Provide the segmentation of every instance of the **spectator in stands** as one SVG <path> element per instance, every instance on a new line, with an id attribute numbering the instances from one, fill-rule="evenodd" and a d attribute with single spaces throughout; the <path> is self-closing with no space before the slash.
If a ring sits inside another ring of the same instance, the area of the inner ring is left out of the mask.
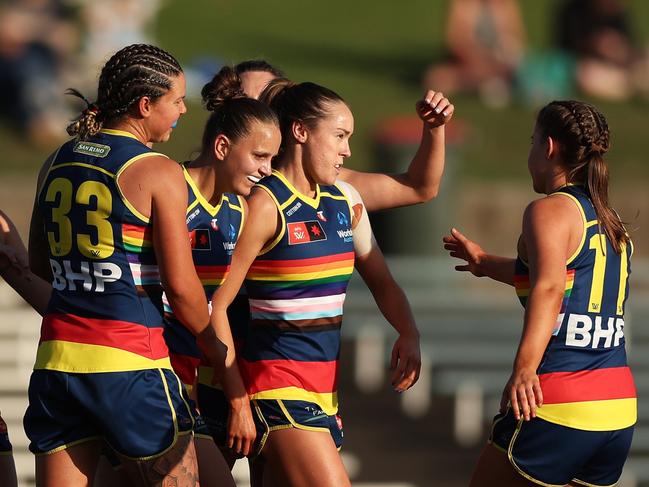
<path id="1" fill-rule="evenodd" d="M 0 7 L 0 115 L 10 120 L 13 125 L 28 135 L 31 141 L 46 145 L 65 136 L 60 126 L 67 117 L 59 96 L 63 89 L 59 81 L 63 67 L 75 48 L 77 38 L 74 27 L 69 18 L 71 12 L 61 0 L 14 0 Z"/>
<path id="2" fill-rule="evenodd" d="M 486 103 L 493 105 L 502 105 L 508 101 L 514 74 L 522 59 L 525 47 L 525 32 L 517 0 L 451 0 L 449 7 L 449 11 L 446 23 L 446 40 L 447 60 L 429 67 L 424 76 L 424 85 L 449 94 L 478 91 Z"/>
<path id="3" fill-rule="evenodd" d="M 642 54 L 632 30 L 630 18 L 632 14 L 626 3 L 621 0 L 568 0 L 560 6 L 557 16 L 557 44 L 560 49 L 575 56 L 575 80 L 577 85 L 584 93 L 604 99 L 617 100 L 624 100 L 632 96 L 636 88 L 647 91 L 647 76 L 642 74 L 643 66 L 646 66 L 646 54 Z"/>
<path id="4" fill-rule="evenodd" d="M 148 28 L 156 17 L 164 0 L 95 0 L 82 2 L 80 17 L 84 33 L 81 49 L 81 62 L 87 73 L 97 73 L 105 61 L 110 55 L 128 44 L 149 43 L 154 41 L 148 33 Z M 94 78 L 85 80 L 90 90 L 95 87 L 96 82 Z"/>

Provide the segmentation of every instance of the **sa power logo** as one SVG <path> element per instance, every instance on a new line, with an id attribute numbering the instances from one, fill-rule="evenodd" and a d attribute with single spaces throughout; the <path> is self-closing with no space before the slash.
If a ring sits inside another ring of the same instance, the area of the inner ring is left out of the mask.
<path id="1" fill-rule="evenodd" d="M 289 245 L 295 245 L 309 243 L 327 239 L 324 229 L 318 220 L 310 220 L 312 221 L 296 222 L 287 223 L 288 239 Z"/>

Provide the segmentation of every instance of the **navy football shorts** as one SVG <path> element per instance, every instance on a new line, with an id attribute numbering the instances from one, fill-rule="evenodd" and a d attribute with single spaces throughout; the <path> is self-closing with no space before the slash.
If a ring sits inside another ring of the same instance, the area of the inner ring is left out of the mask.
<path id="1" fill-rule="evenodd" d="M 505 414 L 499 414 L 494 419 L 489 442 L 506 454 L 514 469 L 524 477 L 533 482 L 546 486 L 564 486 L 570 482 L 591 486 L 613 486 L 619 479 L 630 448 L 634 427 L 610 431 L 589 431 L 576 429 L 549 422 L 537 417 L 530 421 L 516 420 L 511 409 Z"/>
<path id="2" fill-rule="evenodd" d="M 29 448 L 35 454 L 53 453 L 83 442 L 103 438 L 116 452 L 125 457 L 139 460 L 151 458 L 163 454 L 174 445 L 179 435 L 191 434 L 194 423 L 186 393 L 180 381 L 173 371 L 166 369 L 147 369 L 138 371 L 95 373 L 71 373 L 49 370 L 35 370 L 32 374 L 29 387 L 29 405 L 24 418 L 25 431 L 31 442 Z"/>

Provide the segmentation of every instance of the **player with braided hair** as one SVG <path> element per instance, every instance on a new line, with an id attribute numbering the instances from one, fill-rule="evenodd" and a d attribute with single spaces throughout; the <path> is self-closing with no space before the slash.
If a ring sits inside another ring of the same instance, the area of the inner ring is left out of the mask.
<path id="1" fill-rule="evenodd" d="M 605 118 L 594 106 L 576 101 L 554 101 L 538 113 L 528 160 L 534 191 L 548 195 L 531 203 L 523 215 L 523 231 L 518 243 L 518 257 L 514 259 L 489 255 L 455 229 L 443 240 L 451 255 L 467 262 L 455 268 L 512 285 L 525 309 L 524 327 L 512 373 L 502 395 L 500 414 L 495 417 L 490 437 L 473 474 L 472 486 L 574 485 L 613 486 L 620 477 L 630 446 L 637 415 L 636 390 L 626 359 L 624 332 L 624 307 L 629 294 L 628 279 L 633 246 L 620 219 L 608 203 L 608 169 L 603 157 L 609 148 L 609 130 Z"/>
<path id="2" fill-rule="evenodd" d="M 30 232 L 29 251 L 30 267 L 35 274 L 52 283 L 53 293 L 44 315 L 36 361 L 29 388 L 29 405 L 24 421 L 32 452 L 36 453 L 36 483 L 40 486 L 71 486 L 92 484 L 99 453 L 104 440 L 118 453 L 133 485 L 198 484 L 198 472 L 192 435 L 193 419 L 184 389 L 172 369 L 163 334 L 162 284 L 176 317 L 196 335 L 198 345 L 213 367 L 222 367 L 224 351 L 208 321 L 207 301 L 193 266 L 184 215 L 189 195 L 181 166 L 149 148 L 150 143 L 167 141 L 178 118 L 184 113 L 185 78 L 178 62 L 162 49 L 147 45 L 131 45 L 117 52 L 105 65 L 99 79 L 98 96 L 67 129 L 75 138 L 62 145 L 45 163 L 40 173 Z"/>

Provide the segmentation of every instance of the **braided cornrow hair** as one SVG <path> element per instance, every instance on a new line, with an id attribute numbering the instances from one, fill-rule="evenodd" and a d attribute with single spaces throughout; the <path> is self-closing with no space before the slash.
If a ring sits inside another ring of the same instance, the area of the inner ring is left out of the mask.
<path id="1" fill-rule="evenodd" d="M 263 103 L 255 99 L 247 97 L 242 88 L 240 78 L 234 67 L 224 66 L 203 88 L 201 92 L 203 103 L 207 110 L 212 113 L 207 122 L 204 131 L 202 145 L 202 152 L 210 152 L 215 138 L 220 134 L 227 136 L 231 141 L 235 142 L 249 133 L 254 122 L 268 123 L 279 127 L 279 121 L 273 110 Z"/>
<path id="2" fill-rule="evenodd" d="M 99 77 L 97 100 L 92 104 L 76 90 L 70 88 L 66 93 L 83 99 L 88 106 L 67 128 L 68 134 L 83 140 L 96 134 L 106 122 L 111 122 L 127 114 L 134 104 L 145 96 L 153 100 L 162 96 L 171 88 L 172 78 L 182 73 L 182 68 L 176 59 L 170 54 L 158 47 L 145 44 L 133 44 L 122 49 L 113 55 L 104 66 Z"/>
<path id="3" fill-rule="evenodd" d="M 616 252 L 620 253 L 623 245 L 629 244 L 629 237 L 619 217 L 609 204 L 608 191 L 609 171 L 603 157 L 610 147 L 610 132 L 604 115 L 592 105 L 582 102 L 571 100 L 567 101 L 554 101 L 544 107 L 538 114 L 537 123 L 543 134 L 560 142 L 562 157 L 568 172 L 568 182 L 584 184 L 593 203 L 599 223 Z"/>

